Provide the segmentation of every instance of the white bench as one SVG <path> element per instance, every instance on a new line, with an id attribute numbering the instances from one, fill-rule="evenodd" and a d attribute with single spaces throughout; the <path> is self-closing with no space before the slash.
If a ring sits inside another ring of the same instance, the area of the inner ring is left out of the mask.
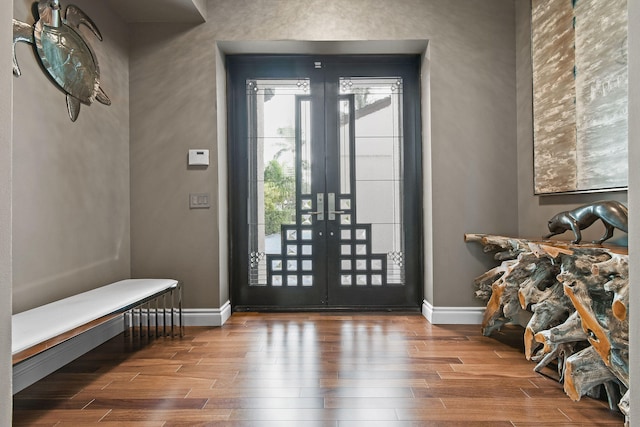
<path id="1" fill-rule="evenodd" d="M 171 300 L 170 310 L 171 336 L 173 336 L 174 320 L 177 313 L 180 335 L 183 335 L 181 292 L 181 283 L 172 279 L 128 279 L 107 285 L 19 313 L 12 315 L 12 353 L 14 365 L 24 361 L 117 316 L 124 314 L 126 333 L 131 325 L 135 328 L 135 308 L 138 312 L 139 333 L 142 337 L 143 316 L 143 307 L 146 303 L 146 321 L 149 335 L 152 321 L 151 302 L 155 300 L 154 308 L 156 333 L 157 337 L 159 324 L 163 325 L 163 334 L 166 335 L 167 319 L 167 294 Z M 174 301 L 174 293 L 178 293 L 177 312 Z M 160 296 L 163 300 L 160 308 Z"/>

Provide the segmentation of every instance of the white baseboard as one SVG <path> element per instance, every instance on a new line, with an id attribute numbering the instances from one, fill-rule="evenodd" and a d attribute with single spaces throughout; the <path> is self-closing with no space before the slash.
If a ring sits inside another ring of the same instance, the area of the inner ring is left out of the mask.
<path id="1" fill-rule="evenodd" d="M 230 317 L 232 313 L 231 309 L 231 305 L 228 300 L 222 307 L 214 309 L 183 309 L 183 321 L 185 326 L 222 326 Z"/>
<path id="2" fill-rule="evenodd" d="M 13 367 L 13 394 L 17 393 L 27 387 L 64 366 L 94 348 L 123 332 L 124 328 L 124 321 L 122 316 L 118 316 L 69 340 L 59 344 L 48 350 L 18 364 Z M 188 326 L 222 326 L 231 316 L 231 305 L 228 300 L 222 307 L 213 309 L 183 309 L 183 325 Z M 155 316 L 151 315 L 151 324 L 155 327 Z M 146 324 L 146 312 L 143 311 L 143 324 Z"/>
<path id="3" fill-rule="evenodd" d="M 221 326 L 231 317 L 231 305 L 228 300 L 221 308 L 183 308 L 182 313 L 183 326 Z M 141 315 L 142 319 L 142 325 L 149 325 L 154 327 L 157 319 L 160 327 L 165 321 L 169 326 L 171 322 L 170 311 L 164 316 L 162 310 L 158 310 L 158 317 L 156 317 L 155 309 L 151 308 L 149 312 L 149 320 L 147 323 L 147 313 L 146 309 L 142 309 Z M 140 323 L 140 315 L 136 309 L 134 312 L 129 315 L 128 320 L 129 324 L 136 326 Z M 174 324 L 178 325 L 177 313 L 177 309 L 174 313 Z"/>
<path id="4" fill-rule="evenodd" d="M 484 307 L 435 307 L 429 302 L 424 299 L 422 307 L 422 314 L 431 324 L 469 324 L 471 325 L 482 324 L 483 317 L 485 309 Z"/>

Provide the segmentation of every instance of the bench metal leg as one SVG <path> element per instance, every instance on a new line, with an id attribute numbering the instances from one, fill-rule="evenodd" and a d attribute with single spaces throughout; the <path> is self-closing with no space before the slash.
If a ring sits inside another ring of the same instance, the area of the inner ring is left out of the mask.
<path id="1" fill-rule="evenodd" d="M 151 337 L 151 315 L 150 308 L 151 304 L 150 301 L 147 301 L 146 305 L 147 325 L 147 331 L 146 335 L 148 339 L 149 338 Z"/>
<path id="2" fill-rule="evenodd" d="M 171 336 L 172 338 L 175 336 L 174 333 L 174 306 L 175 308 L 174 299 L 174 292 L 172 288 L 170 295 L 171 295 Z"/>
<path id="3" fill-rule="evenodd" d="M 163 301 L 163 336 L 166 337 L 167 333 L 166 327 L 167 323 L 167 309 L 166 293 L 162 295 Z"/>
<path id="4" fill-rule="evenodd" d="M 158 324 L 159 320 L 159 297 L 155 299 L 155 336 L 156 340 L 158 338 L 159 326 Z"/>
<path id="5" fill-rule="evenodd" d="M 131 308 L 127 311 L 123 312 L 124 333 L 125 337 L 137 338 L 141 340 L 145 336 L 150 339 L 154 336 L 152 325 L 152 316 L 155 317 L 154 323 L 155 337 L 163 336 L 166 337 L 184 336 L 184 322 L 182 306 L 182 285 L 179 281 L 175 287 L 168 289 L 164 292 Z M 162 322 L 162 329 L 160 332 L 160 322 Z M 143 317 L 146 316 L 146 323 Z"/>
<path id="6" fill-rule="evenodd" d="M 129 312 L 128 311 L 123 313 L 124 334 L 124 338 L 128 338 L 129 334 L 129 320 L 128 316 Z"/>
<path id="7" fill-rule="evenodd" d="M 181 282 L 178 282 L 178 303 L 179 319 L 180 337 L 184 337 L 184 329 L 182 311 L 182 287 Z"/>

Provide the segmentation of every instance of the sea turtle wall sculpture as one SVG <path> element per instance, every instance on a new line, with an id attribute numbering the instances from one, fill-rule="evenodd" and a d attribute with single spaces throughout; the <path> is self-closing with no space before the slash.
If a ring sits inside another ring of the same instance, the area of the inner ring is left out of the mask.
<path id="1" fill-rule="evenodd" d="M 16 42 L 26 42 L 35 45 L 36 53 L 44 68 L 52 79 L 66 94 L 67 108 L 70 119 L 75 122 L 79 114 L 81 103 L 89 105 L 95 100 L 108 106 L 112 103 L 99 84 L 99 69 L 96 55 L 80 33 L 78 27 L 82 24 L 91 30 L 99 40 L 103 40 L 99 30 L 90 18 L 76 6 L 68 5 L 63 16 L 59 0 L 41 0 L 37 4 L 39 17 L 33 26 L 13 19 L 13 74 L 20 77 L 21 72 L 16 59 L 15 46 Z"/>

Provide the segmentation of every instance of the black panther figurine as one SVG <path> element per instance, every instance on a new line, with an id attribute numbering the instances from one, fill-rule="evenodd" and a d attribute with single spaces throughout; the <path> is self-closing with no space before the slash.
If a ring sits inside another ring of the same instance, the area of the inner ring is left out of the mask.
<path id="1" fill-rule="evenodd" d="M 607 230 L 600 240 L 592 242 L 599 244 L 612 237 L 615 229 L 616 228 L 628 233 L 628 211 L 626 206 L 616 201 L 600 201 L 594 203 L 582 206 L 572 210 L 559 213 L 550 219 L 548 223 L 548 228 L 552 232 L 543 237 L 548 238 L 555 235 L 560 234 L 570 229 L 574 232 L 575 238 L 572 243 L 579 244 L 582 238 L 580 230 L 587 228 L 600 218 Z"/>

